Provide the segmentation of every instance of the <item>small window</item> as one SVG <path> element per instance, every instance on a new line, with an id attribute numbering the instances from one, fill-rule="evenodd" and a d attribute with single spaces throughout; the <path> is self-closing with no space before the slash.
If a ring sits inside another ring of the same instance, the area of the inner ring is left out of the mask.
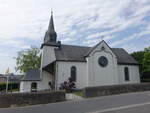
<path id="1" fill-rule="evenodd" d="M 129 81 L 129 71 L 128 67 L 125 67 L 124 69 L 125 81 Z"/>
<path id="2" fill-rule="evenodd" d="M 38 83 L 35 82 L 31 83 L 31 91 L 37 91 L 37 84 Z"/>
<path id="3" fill-rule="evenodd" d="M 105 50 L 105 49 L 102 45 L 101 50 Z"/>
<path id="4" fill-rule="evenodd" d="M 54 89 L 53 86 L 52 82 L 50 81 L 48 84 L 51 90 Z"/>
<path id="5" fill-rule="evenodd" d="M 73 66 L 71 68 L 71 77 L 72 81 L 75 81 L 76 83 L 76 68 L 77 67 Z"/>

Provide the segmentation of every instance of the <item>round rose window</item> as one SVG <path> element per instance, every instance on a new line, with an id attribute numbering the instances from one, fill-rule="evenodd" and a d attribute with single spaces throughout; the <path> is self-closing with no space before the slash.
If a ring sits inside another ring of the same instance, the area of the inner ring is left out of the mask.
<path id="1" fill-rule="evenodd" d="M 100 66 L 105 67 L 108 65 L 108 60 L 105 56 L 101 56 L 100 58 L 99 56 L 98 62 Z"/>

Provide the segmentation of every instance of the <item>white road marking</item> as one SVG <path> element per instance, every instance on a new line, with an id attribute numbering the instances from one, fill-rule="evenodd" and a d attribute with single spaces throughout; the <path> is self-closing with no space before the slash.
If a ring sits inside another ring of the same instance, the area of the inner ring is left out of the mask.
<path id="1" fill-rule="evenodd" d="M 148 103 L 143 103 L 135 104 L 124 106 L 117 107 L 105 109 L 103 110 L 92 112 L 88 112 L 91 113 L 101 113 L 113 111 L 125 109 L 130 108 L 137 107 L 141 106 L 148 105 L 150 104 L 150 102 L 146 102 Z"/>

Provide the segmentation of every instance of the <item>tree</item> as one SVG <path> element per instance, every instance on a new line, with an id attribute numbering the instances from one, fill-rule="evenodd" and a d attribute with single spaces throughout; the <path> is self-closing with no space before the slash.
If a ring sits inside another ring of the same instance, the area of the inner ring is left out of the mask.
<path id="1" fill-rule="evenodd" d="M 143 69 L 144 67 L 143 72 L 150 72 L 150 52 L 148 52 L 144 54 L 143 65 Z"/>
<path id="2" fill-rule="evenodd" d="M 133 57 L 137 60 L 140 65 L 140 73 L 142 74 L 146 72 L 150 72 L 150 47 L 148 47 L 144 49 L 144 51 L 133 52 L 131 55 L 133 56 L 131 57 Z"/>
<path id="3" fill-rule="evenodd" d="M 139 52 L 134 52 L 130 55 L 140 64 L 139 66 L 139 70 L 142 75 L 143 69 L 143 65 L 144 53 L 146 52 L 142 51 L 137 51 Z"/>
<path id="4" fill-rule="evenodd" d="M 144 49 L 145 52 L 150 52 L 150 45 L 149 47 Z"/>
<path id="5" fill-rule="evenodd" d="M 17 64 L 16 69 L 16 71 L 18 71 L 22 73 L 22 72 L 24 73 L 28 71 L 30 69 L 39 69 L 40 67 L 41 62 L 41 58 L 40 49 L 39 49 L 35 47 L 32 47 L 29 49 L 22 50 L 18 52 L 18 55 L 16 59 L 16 66 Z"/>
<path id="6" fill-rule="evenodd" d="M 150 47 L 146 48 L 145 49 L 145 50 L 143 62 L 143 72 L 145 73 L 150 72 Z"/>
<path id="7" fill-rule="evenodd" d="M 137 51 L 139 52 L 134 52 L 130 55 L 133 57 L 137 60 L 139 64 L 142 64 L 143 63 L 144 55 L 145 52 L 143 51 Z"/>

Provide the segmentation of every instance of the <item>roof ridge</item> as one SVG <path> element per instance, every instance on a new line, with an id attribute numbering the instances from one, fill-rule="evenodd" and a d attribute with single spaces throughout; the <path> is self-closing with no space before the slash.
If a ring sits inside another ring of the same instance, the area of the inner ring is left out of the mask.
<path id="1" fill-rule="evenodd" d="M 67 46 L 78 47 L 91 48 L 93 47 L 79 45 L 72 45 L 64 44 L 60 44 L 63 46 Z"/>
<path id="2" fill-rule="evenodd" d="M 113 47 L 111 48 L 118 49 L 122 49 L 124 48 Z"/>

